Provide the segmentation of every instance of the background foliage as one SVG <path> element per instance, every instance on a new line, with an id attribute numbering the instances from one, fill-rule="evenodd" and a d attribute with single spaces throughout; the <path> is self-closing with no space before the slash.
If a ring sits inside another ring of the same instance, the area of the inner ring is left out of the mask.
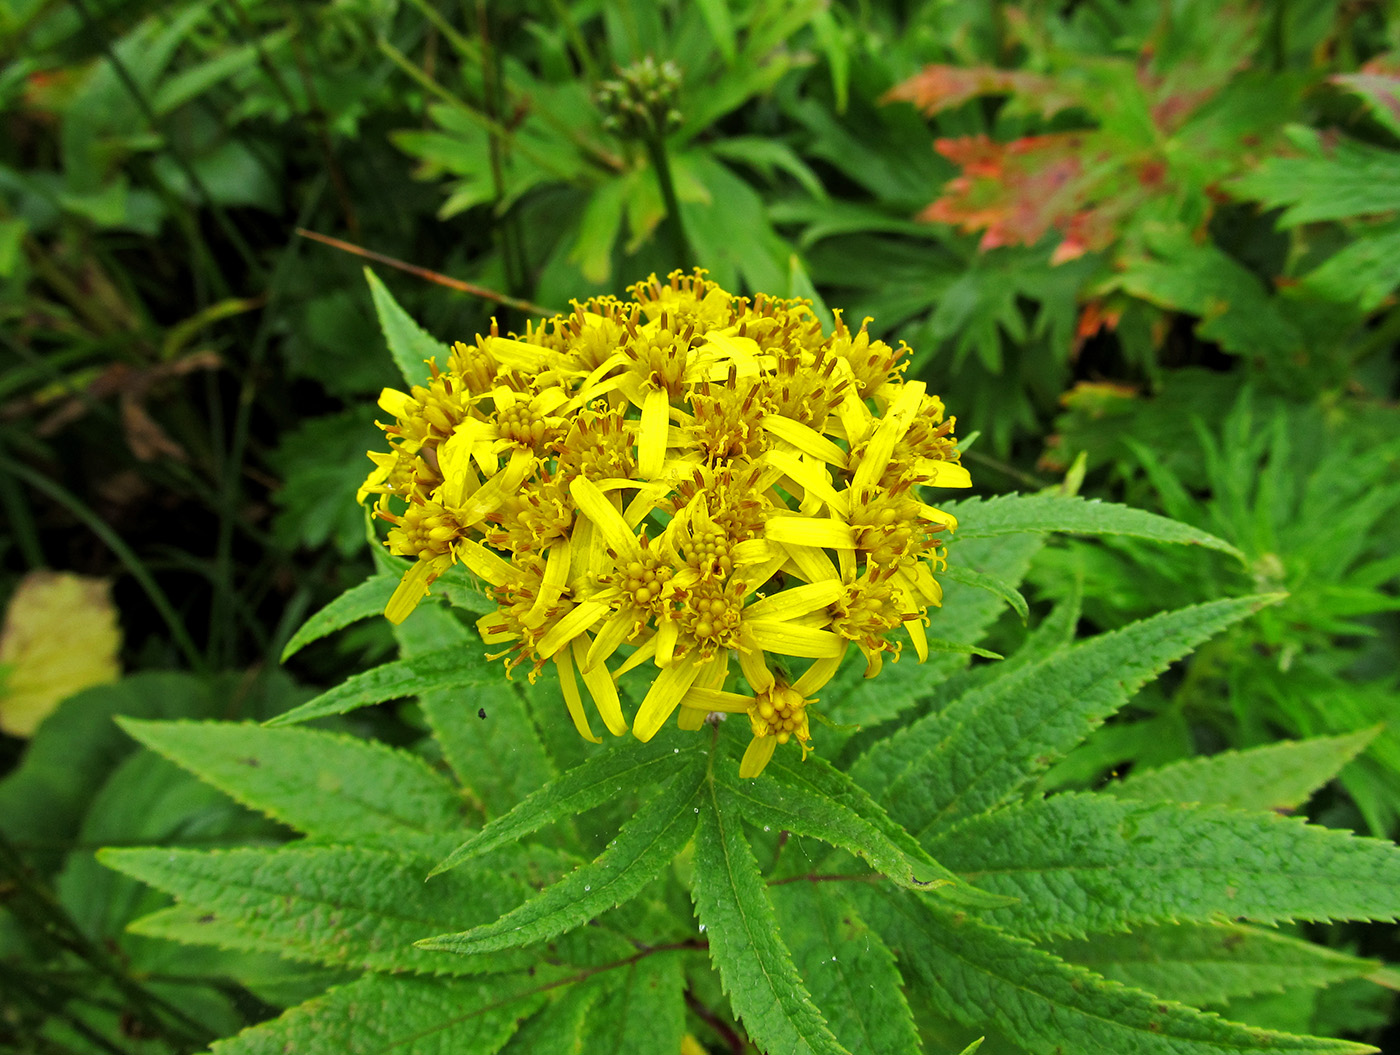
<path id="1" fill-rule="evenodd" d="M 373 396 L 397 377 L 379 322 L 392 302 L 442 340 L 524 325 L 531 311 L 699 262 L 728 289 L 812 297 L 913 346 L 913 368 L 979 438 L 965 456 L 984 494 L 1058 486 L 1167 515 L 1223 539 L 1244 555 L 1118 536 L 1024 541 L 1025 623 L 1011 611 L 933 633 L 1019 657 L 1119 630 L 1165 609 L 1282 590 L 1289 596 L 1206 640 L 1037 779 L 1037 792 L 1085 792 L 1126 771 L 1121 791 L 1161 770 L 1208 787 L 1212 771 L 1163 768 L 1196 757 L 1266 759 L 1274 741 L 1314 738 L 1289 800 L 1239 803 L 1297 809 L 1322 825 L 1393 838 L 1400 815 L 1397 691 L 1400 465 L 1396 340 L 1400 333 L 1400 24 L 1383 3 L 1253 4 L 1216 0 L 1073 3 L 565 2 L 440 5 L 421 0 L 0 1 L 0 504 L 0 576 L 7 596 L 30 569 L 54 568 L 110 577 L 125 634 L 125 678 L 69 700 L 26 741 L 0 740 L 4 894 L 0 933 L 4 1041 L 39 1051 L 192 1051 L 349 979 L 348 969 L 284 959 L 252 939 L 199 948 L 153 938 L 202 926 L 148 887 L 95 864 L 97 846 L 280 846 L 303 818 L 231 800 L 115 727 L 111 718 L 258 719 L 281 713 L 402 648 L 405 660 L 465 641 L 462 624 L 430 614 L 399 641 L 377 620 L 308 642 L 283 672 L 277 660 L 305 617 L 379 568 L 353 495 L 375 440 Z M 584 756 L 571 731 L 531 717 L 548 705 L 543 682 L 523 698 L 491 681 L 480 688 L 491 721 L 452 740 L 424 738 L 443 696 L 330 719 L 340 747 L 417 774 L 425 833 L 442 823 L 441 768 L 477 767 L 471 821 L 496 817 Z M 1301 924 L 1240 938 L 1266 964 L 1303 936 L 1334 950 L 1305 981 L 1356 980 L 1279 994 L 1259 976 L 1213 1004 L 1263 1026 L 1397 1043 L 1387 991 L 1357 977 L 1396 953 L 1388 926 Z M 552 1020 L 565 1034 L 620 1019 L 607 1008 L 681 992 L 655 1027 L 718 1051 L 744 1049 L 719 986 L 657 957 L 567 997 Z M 994 665 L 938 668 L 893 667 L 899 692 L 850 683 L 837 720 L 864 722 L 841 763 L 865 757 L 884 721 L 946 676 L 945 702 L 994 677 Z M 677 71 L 659 133 L 622 122 L 598 87 L 648 57 Z M 1153 989 L 1161 976 L 1071 929 L 1034 935 L 1068 961 Z M 954 1050 L 972 1037 L 914 981 L 909 1005 L 929 1050 Z M 294 234 L 300 227 L 430 269 L 437 285 L 375 264 L 381 298 L 367 292 L 359 258 Z M 880 907 L 855 900 L 860 915 L 819 917 L 830 941 L 792 950 L 802 959 L 880 927 Z M 384 1003 L 436 1000 L 430 983 L 370 973 Z M 778 920 L 829 911 L 794 883 L 772 888 Z M 502 884 L 558 875 L 561 859 L 520 861 Z M 515 1014 L 481 1018 L 481 1051 L 506 1043 Z M 641 921 L 692 917 L 665 900 L 631 904 Z M 520 1051 L 553 1050 L 544 1025 L 509 1042 Z M 1169 939 L 1196 956 L 1208 937 L 1178 930 Z M 583 823 L 575 853 L 608 825 Z M 499 991 L 462 976 L 462 996 Z M 1183 1001 L 1212 1003 L 1178 978 Z"/>

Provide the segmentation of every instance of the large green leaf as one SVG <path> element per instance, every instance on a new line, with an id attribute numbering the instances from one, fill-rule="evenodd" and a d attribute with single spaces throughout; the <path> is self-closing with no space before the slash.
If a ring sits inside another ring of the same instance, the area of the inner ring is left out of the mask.
<path id="1" fill-rule="evenodd" d="M 601 1053 L 608 1055 L 651 1055 L 683 1051 L 682 1040 L 685 1034 L 684 976 L 682 959 L 674 951 L 653 954 L 609 973 L 599 979 L 603 997 L 590 1010 L 585 1024 L 579 1034 L 578 1055 Z M 553 1055 L 558 1049 L 537 1048 L 538 1052 Z"/>
<path id="2" fill-rule="evenodd" d="M 213 1055 L 384 1055 L 493 1055 L 516 1032 L 519 1022 L 542 1004 L 546 981 L 533 972 L 494 976 L 488 980 L 456 978 L 430 979 L 372 974 L 285 1012 L 282 1016 L 212 1045 Z"/>
<path id="3" fill-rule="evenodd" d="M 354 676 L 304 704 L 269 720 L 269 726 L 282 726 L 343 713 L 390 700 L 423 694 L 439 690 L 472 688 L 502 677 L 502 672 L 472 661 L 460 648 L 452 648 L 386 664 Z"/>
<path id="4" fill-rule="evenodd" d="M 521 955 L 484 958 L 453 957 L 412 947 L 417 939 L 452 928 L 463 930 L 495 919 L 519 903 L 537 883 L 554 878 L 564 859 L 546 851 L 506 852 L 425 884 L 419 862 L 377 850 L 344 847 L 290 846 L 276 850 L 248 849 L 209 853 L 164 849 L 105 849 L 98 854 L 101 862 L 202 908 L 216 921 L 223 919 L 250 939 L 250 947 L 263 950 L 275 947 L 285 955 L 335 966 L 357 966 L 378 970 L 470 974 L 505 971 L 528 966 L 533 958 Z"/>
<path id="5" fill-rule="evenodd" d="M 1382 841 L 1357 837 L 1346 831 L 1307 825 L 1300 819 L 1220 807 L 1126 800 L 1091 794 L 1061 794 L 973 818 L 933 839 L 929 848 L 949 866 L 990 891 L 1021 900 L 990 911 L 986 918 L 1027 936 L 1070 935 L 1126 929 L 1138 923 L 1207 922 L 1231 917 L 1269 923 L 1288 920 L 1393 919 L 1400 909 L 1400 848 Z"/>
<path id="6" fill-rule="evenodd" d="M 392 358 L 409 386 L 424 384 L 430 376 L 425 361 L 434 358 L 445 364 L 450 354 L 449 348 L 427 333 L 402 309 L 384 284 L 367 266 L 363 271 L 370 288 L 377 316 Z"/>
<path id="7" fill-rule="evenodd" d="M 948 916 L 933 910 L 927 901 L 903 896 L 884 897 L 873 891 L 856 890 L 857 899 L 866 916 L 885 937 L 906 973 L 940 1014 L 975 1028 L 994 1027 L 1033 1055 L 1057 1055 L 1071 1049 L 1079 1055 L 1239 1055 L 1244 1052 L 1307 1053 L 1363 1053 L 1374 1049 L 1345 1041 L 1299 1037 L 1240 1025 L 1105 979 L 1084 968 L 1067 963 L 1025 941 L 968 915 Z"/>
<path id="8" fill-rule="evenodd" d="M 1330 780 L 1351 761 L 1382 731 L 1378 726 L 1339 736 L 1311 738 L 1299 741 L 1284 741 L 1242 751 L 1226 751 L 1212 756 L 1187 759 L 1156 769 L 1134 771 L 1125 779 L 1108 783 L 1100 790 L 1122 798 L 1210 803 L 1260 810 L 1292 810 L 1302 806 L 1317 789 Z"/>
<path id="9" fill-rule="evenodd" d="M 688 768 L 677 774 L 646 799 L 640 809 L 625 822 L 605 851 L 535 897 L 492 923 L 460 933 L 444 934 L 418 941 L 418 947 L 467 955 L 521 947 L 562 934 L 631 899 L 660 873 L 688 841 L 695 829 L 700 785 L 705 773 L 704 761 L 696 758 Z"/>
<path id="10" fill-rule="evenodd" d="M 1321 986 L 1369 974 L 1381 967 L 1377 961 L 1362 959 L 1273 931 L 1241 924 L 1225 923 L 1140 926 L 1128 934 L 1095 934 L 1083 939 L 1066 939 L 1054 943 L 1049 949 L 1066 960 L 1086 966 L 1110 979 L 1141 988 L 1195 1006 L 1221 1004 L 1235 998 L 1300 986 Z"/>
<path id="11" fill-rule="evenodd" d="M 569 818 L 617 797 L 647 786 L 689 762 L 691 753 L 702 749 L 697 737 L 669 735 L 664 732 L 646 744 L 626 741 L 572 769 L 532 794 L 508 813 L 489 823 L 455 850 L 432 871 L 434 875 L 456 867 L 466 860 L 515 842 L 549 824 Z"/>
<path id="12" fill-rule="evenodd" d="M 984 907 L 1000 904 L 1000 899 L 972 888 L 961 878 L 932 858 L 912 837 L 889 818 L 882 807 L 848 776 L 815 756 L 801 763 L 775 757 L 764 771 L 768 779 L 740 780 L 726 783 L 730 799 L 753 825 L 814 837 L 863 858 L 873 868 L 900 886 L 916 891 L 933 891 L 969 906 Z"/>
<path id="13" fill-rule="evenodd" d="M 259 725 L 227 723 L 155 722 L 125 719 L 120 724 L 139 741 L 244 804 L 313 837 L 360 846 L 432 850 L 463 827 L 463 801 L 458 791 L 420 758 L 381 743 L 309 729 L 270 729 Z"/>
<path id="14" fill-rule="evenodd" d="M 1233 545 L 1197 528 L 1131 507 L 1071 496 L 1047 493 L 1031 495 L 1006 495 L 988 499 L 975 498 L 943 505 L 960 520 L 951 550 L 956 559 L 956 544 L 966 540 L 987 538 L 1027 532 L 1063 532 L 1079 534 L 1124 535 L 1165 543 L 1198 545 L 1243 557 Z"/>
<path id="15" fill-rule="evenodd" d="M 399 581 L 398 575 L 378 574 L 348 590 L 317 612 L 300 627 L 285 646 L 281 656 L 283 662 L 307 645 L 359 620 L 382 614 Z"/>
<path id="16" fill-rule="evenodd" d="M 793 881 L 770 888 L 782 935 L 793 955 L 797 969 L 840 1043 L 852 1052 L 911 1055 L 920 1051 L 920 1042 L 893 955 L 878 934 L 869 927 L 837 884 Z"/>
<path id="17" fill-rule="evenodd" d="M 1261 598 L 1244 598 L 1194 606 L 1162 614 L 1095 638 L 973 688 L 948 707 L 873 745 L 854 767 L 853 777 L 876 793 L 893 817 L 915 833 L 945 826 L 1000 804 L 1064 755 L 1133 695 L 1139 687 L 1201 642 L 1258 608 Z"/>
<path id="18" fill-rule="evenodd" d="M 1284 228 L 1321 220 L 1333 220 L 1400 210 L 1400 155 L 1394 150 L 1343 139 L 1327 148 L 1314 131 L 1297 128 L 1294 138 L 1309 151 L 1310 157 L 1268 157 L 1245 174 L 1229 182 L 1229 189 L 1235 194 L 1261 202 L 1268 209 L 1288 206 L 1277 224 Z"/>
<path id="19" fill-rule="evenodd" d="M 696 837 L 692 895 L 700 921 L 709 938 L 710 952 L 735 1011 L 760 1049 L 792 1055 L 842 1055 L 847 1051 L 836 1040 L 800 978 L 791 956 L 778 933 L 776 916 L 756 860 L 742 828 L 737 802 L 731 801 L 726 781 L 710 780 L 703 785 L 700 824 Z M 737 781 L 737 767 L 717 754 L 713 764 L 732 767 Z"/>

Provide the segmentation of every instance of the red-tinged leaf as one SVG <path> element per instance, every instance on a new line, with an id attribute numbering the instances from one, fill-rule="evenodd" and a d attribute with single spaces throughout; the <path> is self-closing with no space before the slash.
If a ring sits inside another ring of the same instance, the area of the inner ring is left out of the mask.
<path id="1" fill-rule="evenodd" d="M 1392 132 L 1400 136 L 1400 53 L 1389 53 L 1367 62 L 1358 73 L 1338 75 L 1331 78 L 1332 83 L 1340 85 L 1363 98 L 1369 106 L 1374 116 Z"/>
<path id="2" fill-rule="evenodd" d="M 1002 145 L 983 135 L 936 141 L 936 150 L 964 168 L 961 175 L 948 182 L 943 195 L 920 214 L 922 219 L 956 225 L 965 231 L 984 230 L 980 248 L 985 250 L 1008 245 L 1034 245 L 1053 229 L 1065 234 L 1065 243 L 1057 252 L 1057 264 L 1112 243 L 1114 226 L 1111 216 L 1095 207 L 1091 196 L 1099 177 L 1089 174 L 1106 160 L 1095 148 L 1096 138 L 1092 133 L 1068 132 L 1022 138 Z"/>
<path id="3" fill-rule="evenodd" d="M 979 95 L 1010 94 L 1046 118 L 1081 101 L 1071 92 L 1066 90 L 1053 78 L 1028 72 L 1005 70 L 988 67 L 963 67 L 933 64 L 893 88 L 882 97 L 881 102 L 908 101 L 930 116 L 958 106 Z"/>

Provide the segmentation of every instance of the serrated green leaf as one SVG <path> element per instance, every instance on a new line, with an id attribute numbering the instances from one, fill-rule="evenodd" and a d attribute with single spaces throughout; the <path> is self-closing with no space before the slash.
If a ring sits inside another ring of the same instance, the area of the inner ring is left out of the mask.
<path id="1" fill-rule="evenodd" d="M 212 1055 L 348 1055 L 443 1055 L 494 1055 L 516 1031 L 520 1021 L 544 1002 L 542 978 L 524 972 L 485 979 L 429 979 L 371 974 L 285 1012 L 282 1016 L 212 1045 Z"/>
<path id="2" fill-rule="evenodd" d="M 603 995 L 601 985 L 584 983 L 568 987 L 553 1002 L 523 1024 L 521 1028 L 502 1050 L 503 1055 L 587 1055 L 583 1033 L 586 1017 Z"/>
<path id="3" fill-rule="evenodd" d="M 477 666 L 484 674 L 469 696 L 455 690 L 423 691 L 418 694 L 418 703 L 446 759 L 463 786 L 479 800 L 488 817 L 499 816 L 557 775 L 522 699 L 519 683 L 508 679 L 503 668 L 486 660 L 479 637 L 452 612 L 439 605 L 420 605 L 394 632 L 402 659 L 411 661 L 436 652 L 456 651 L 463 666 Z"/>
<path id="4" fill-rule="evenodd" d="M 472 975 L 527 967 L 533 958 L 521 955 L 475 958 L 452 957 L 415 948 L 411 943 L 427 935 L 489 922 L 519 903 L 537 883 L 555 877 L 565 860 L 545 851 L 508 851 L 431 883 L 424 883 L 421 863 L 412 858 L 370 849 L 293 845 L 274 850 L 257 849 L 205 852 L 162 849 L 103 849 L 99 861 L 203 909 L 216 920 L 222 919 L 266 950 L 272 942 L 283 955 L 339 966 Z"/>
<path id="5" fill-rule="evenodd" d="M 1288 207 L 1277 222 L 1281 229 L 1320 220 L 1333 220 L 1400 210 L 1400 155 L 1396 151 L 1348 140 L 1339 141 L 1324 155 L 1320 138 L 1310 132 L 1312 156 L 1299 158 L 1274 157 L 1265 159 L 1247 173 L 1228 182 L 1231 193 L 1261 202 L 1266 208 Z"/>
<path id="6" fill-rule="evenodd" d="M 939 573 L 940 578 L 959 582 L 969 586 L 989 592 L 1006 602 L 1017 614 L 1023 623 L 1027 622 L 1029 615 L 1029 607 L 1023 595 L 1012 585 L 994 576 L 983 573 L 962 565 L 951 563 Z"/>
<path id="7" fill-rule="evenodd" d="M 795 964 L 839 1042 L 850 1051 L 898 1055 L 912 1055 L 921 1051 L 919 1038 L 892 952 L 858 914 L 855 906 L 835 885 L 798 882 L 775 885 L 770 891 L 781 932 L 794 957 Z"/>
<path id="8" fill-rule="evenodd" d="M 1126 929 L 1138 923 L 1209 922 L 1237 917 L 1263 923 L 1290 920 L 1391 919 L 1400 913 L 1400 849 L 1387 842 L 1357 837 L 1346 831 L 1306 825 L 1301 819 L 1221 807 L 1124 800 L 1093 794 L 1067 793 L 1007 807 L 969 820 L 933 839 L 929 849 L 949 866 L 986 890 L 1021 899 L 988 912 L 985 918 L 1024 936 L 1073 935 Z"/>
<path id="9" fill-rule="evenodd" d="M 502 677 L 501 672 L 472 662 L 461 649 L 453 648 L 385 664 L 349 678 L 344 682 L 300 706 L 269 720 L 266 724 L 271 727 L 285 726 L 322 717 L 341 714 L 381 702 L 442 690 L 472 688 Z"/>
<path id="10" fill-rule="evenodd" d="M 367 266 L 364 273 L 370 289 L 377 316 L 390 353 L 396 365 L 409 386 L 425 384 L 430 374 L 424 362 L 433 357 L 445 363 L 450 354 L 449 348 L 427 333 L 402 309 L 384 284 Z"/>
<path id="11" fill-rule="evenodd" d="M 664 732 L 648 743 L 626 741 L 568 771 L 521 802 L 507 814 L 491 822 L 461 845 L 432 870 L 435 875 L 456 867 L 466 860 L 518 841 L 547 825 L 576 815 L 649 783 L 689 761 L 690 754 L 703 749 L 693 736 L 668 735 Z"/>
<path id="12" fill-rule="evenodd" d="M 1381 967 L 1378 961 L 1363 959 L 1269 930 L 1236 923 L 1136 926 L 1131 934 L 1096 934 L 1082 940 L 1070 939 L 1055 942 L 1048 950 L 1064 959 L 1085 966 L 1110 979 L 1195 1006 L 1219 1005 L 1235 998 L 1300 986 L 1325 986 L 1341 980 L 1365 976 Z"/>
<path id="13" fill-rule="evenodd" d="M 813 1003 L 777 930 L 777 919 L 752 850 L 743 831 L 738 804 L 731 799 L 726 785 L 737 780 L 737 767 L 717 753 L 713 764 L 733 768 L 734 776 L 722 784 L 714 780 L 705 782 L 695 847 L 692 895 L 700 921 L 708 936 L 710 953 L 735 1011 L 759 1048 L 791 1055 L 847 1055 Z"/>
<path id="14" fill-rule="evenodd" d="M 382 574 L 372 577 L 342 594 L 308 619 L 289 640 L 281 655 L 281 661 L 285 662 L 305 646 L 359 620 L 382 614 L 399 581 L 397 576 Z"/>
<path id="15" fill-rule="evenodd" d="M 849 777 L 815 756 L 801 763 L 775 757 L 766 768 L 763 779 L 724 781 L 731 800 L 752 824 L 814 837 L 863 858 L 874 869 L 905 889 L 931 891 L 968 906 L 985 907 L 1001 903 L 999 898 L 984 895 L 934 859 L 905 832 Z M 725 780 L 722 772 L 715 779 Z"/>
<path id="16" fill-rule="evenodd" d="M 1292 810 L 1302 806 L 1315 791 L 1330 780 L 1351 761 L 1382 731 L 1381 725 L 1344 735 L 1274 743 L 1242 751 L 1227 751 L 1212 756 L 1187 759 L 1157 769 L 1132 772 L 1126 779 L 1107 783 L 1101 791 L 1122 798 L 1208 803 L 1260 810 Z"/>
<path id="17" fill-rule="evenodd" d="M 457 790 L 419 758 L 381 743 L 309 729 L 270 729 L 259 725 L 227 723 L 161 722 L 119 719 L 121 726 L 140 742 L 242 803 L 315 838 L 362 845 L 431 851 L 463 828 L 463 801 Z"/>
<path id="18" fill-rule="evenodd" d="M 689 768 L 674 776 L 655 792 L 623 826 L 604 852 L 534 898 L 490 924 L 459 933 L 442 934 L 416 942 L 420 948 L 470 955 L 521 947 L 562 934 L 631 899 L 660 874 L 690 838 L 695 829 L 699 787 L 705 771 L 702 760 L 696 759 Z"/>
<path id="19" fill-rule="evenodd" d="M 610 1055 L 655 1055 L 659 1053 L 682 1053 L 685 1020 L 683 960 L 672 951 L 649 956 L 601 978 L 603 997 L 592 1009 L 581 1032 L 581 1052 L 588 1055 L 595 1052 Z"/>
<path id="20" fill-rule="evenodd" d="M 1242 598 L 1209 603 L 1164 613 L 1092 639 L 977 686 L 944 709 L 875 744 L 853 767 L 852 776 L 876 795 L 895 819 L 917 835 L 954 823 L 958 818 L 982 812 L 1006 800 L 1079 743 L 1090 731 L 1121 707 L 1143 684 L 1200 643 L 1258 608 L 1261 598 Z"/>
<path id="21" fill-rule="evenodd" d="M 1299 280 L 1300 287 L 1315 296 L 1344 303 L 1355 302 L 1362 312 L 1373 312 L 1390 297 L 1400 280 L 1400 225 L 1392 224 L 1360 234 L 1348 244 Z"/>
<path id="22" fill-rule="evenodd" d="M 1078 534 L 1123 535 L 1165 543 L 1198 545 L 1243 558 L 1238 549 L 1226 541 L 1194 527 L 1131 507 L 1077 497 L 1052 494 L 1006 495 L 988 499 L 976 498 L 945 504 L 944 508 L 958 518 L 959 524 L 953 544 L 969 539 L 980 539 L 1027 532 L 1062 532 Z"/>
<path id="23" fill-rule="evenodd" d="M 1306 1053 L 1313 1055 L 1357 1055 L 1374 1049 L 1347 1041 L 1300 1037 L 1240 1025 L 1110 981 L 1052 955 L 971 916 L 944 916 L 923 900 L 900 895 L 885 897 L 873 891 L 852 891 L 867 918 L 886 937 L 907 977 L 917 984 L 938 1013 L 977 1029 L 994 1026 L 1012 1041 L 1036 1055 L 1067 1051 L 1067 1041 L 1079 1055 L 1238 1055 L 1243 1052 Z"/>

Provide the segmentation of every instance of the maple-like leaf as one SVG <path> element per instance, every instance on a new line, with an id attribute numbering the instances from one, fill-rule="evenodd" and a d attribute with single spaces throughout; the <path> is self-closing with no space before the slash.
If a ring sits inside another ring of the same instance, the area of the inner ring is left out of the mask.
<path id="1" fill-rule="evenodd" d="M 887 92 L 880 102 L 909 101 L 928 116 L 954 108 L 978 96 L 1008 94 L 1045 118 L 1081 103 L 1077 93 L 1065 87 L 1054 77 L 1022 71 L 1007 70 L 984 66 L 964 67 L 932 63 Z"/>

